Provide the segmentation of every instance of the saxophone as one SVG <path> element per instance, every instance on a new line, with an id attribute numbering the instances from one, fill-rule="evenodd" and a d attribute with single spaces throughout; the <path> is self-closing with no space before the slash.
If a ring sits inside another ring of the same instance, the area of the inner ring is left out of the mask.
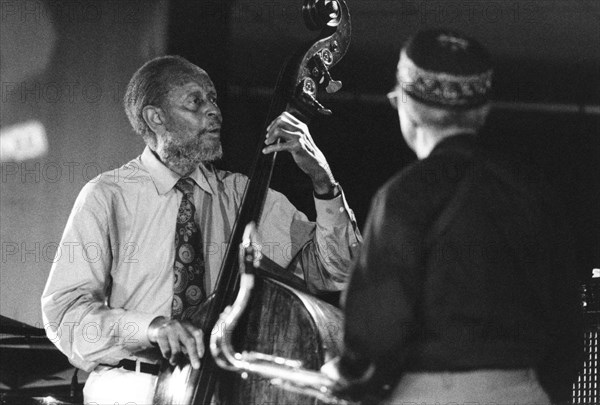
<path id="1" fill-rule="evenodd" d="M 262 255 L 260 249 L 260 245 L 252 240 L 256 232 L 254 222 L 246 226 L 240 250 L 240 282 L 239 291 L 234 303 L 223 311 L 211 334 L 210 349 L 216 364 L 221 368 L 241 374 L 243 378 L 247 378 L 249 374 L 255 374 L 269 379 L 271 384 L 276 385 L 286 390 L 314 397 L 323 402 L 330 404 L 347 405 L 353 403 L 335 396 L 334 391 L 338 382 L 321 372 L 302 368 L 302 362 L 262 353 L 254 352 L 237 352 L 234 348 L 231 341 L 232 333 L 248 304 L 255 281 L 254 269 L 259 267 Z"/>

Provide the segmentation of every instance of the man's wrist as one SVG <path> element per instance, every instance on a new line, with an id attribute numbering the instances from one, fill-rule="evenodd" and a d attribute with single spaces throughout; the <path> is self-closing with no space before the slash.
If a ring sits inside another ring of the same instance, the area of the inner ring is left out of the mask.
<path id="1" fill-rule="evenodd" d="M 157 316 L 159 317 L 154 318 L 150 324 L 147 332 L 148 340 L 152 343 L 156 343 L 158 339 L 158 333 L 160 328 L 170 321 L 166 317 L 162 316 Z"/>
<path id="2" fill-rule="evenodd" d="M 340 195 L 339 186 L 338 188 L 338 183 L 334 183 L 326 187 L 321 187 L 318 191 L 316 187 L 314 190 L 314 194 L 315 198 L 323 200 L 330 200 Z"/>

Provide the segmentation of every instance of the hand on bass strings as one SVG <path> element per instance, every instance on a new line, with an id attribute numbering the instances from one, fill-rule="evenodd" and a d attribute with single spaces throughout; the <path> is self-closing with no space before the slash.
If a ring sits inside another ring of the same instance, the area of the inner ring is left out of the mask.
<path id="1" fill-rule="evenodd" d="M 265 142 L 268 146 L 263 149 L 263 154 L 286 151 L 291 154 L 299 168 L 303 171 L 311 178 L 314 188 L 316 194 L 323 195 L 333 193 L 336 183 L 328 163 L 324 155 L 314 142 L 306 124 L 288 112 L 284 112 L 274 120 L 267 128 L 267 132 Z"/>
<path id="2" fill-rule="evenodd" d="M 171 365 L 176 365 L 178 356 L 183 354 L 187 356 L 193 368 L 197 369 L 200 368 L 200 360 L 204 354 L 204 349 L 203 334 L 202 330 L 194 326 L 187 321 L 183 321 L 174 319 L 168 319 L 164 317 L 157 317 L 151 323 L 148 330 L 149 341 L 158 345 L 164 358 L 168 359 Z"/>

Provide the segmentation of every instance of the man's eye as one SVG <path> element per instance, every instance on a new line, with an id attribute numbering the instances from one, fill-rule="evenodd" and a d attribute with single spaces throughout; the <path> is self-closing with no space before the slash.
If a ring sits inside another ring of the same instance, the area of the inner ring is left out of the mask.
<path id="1" fill-rule="evenodd" d="M 198 108 L 201 104 L 201 99 L 198 97 L 195 97 L 188 99 L 186 107 L 193 110 L 194 110 Z"/>
<path id="2" fill-rule="evenodd" d="M 189 102 L 190 102 L 190 107 L 193 108 L 197 108 L 204 103 L 203 99 L 200 97 L 192 97 Z M 208 102 L 213 103 L 211 104 L 217 105 L 217 97 L 212 96 L 207 98 Z"/>

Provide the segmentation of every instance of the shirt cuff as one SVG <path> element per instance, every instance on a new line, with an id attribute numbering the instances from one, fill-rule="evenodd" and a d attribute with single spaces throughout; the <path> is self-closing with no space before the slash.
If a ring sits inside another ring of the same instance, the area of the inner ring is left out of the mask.
<path id="1" fill-rule="evenodd" d="M 325 227 L 344 224 L 350 219 L 354 223 L 356 223 L 355 217 L 353 212 L 349 207 L 344 194 L 343 190 L 339 184 L 337 186 L 340 194 L 332 199 L 324 199 L 314 198 L 317 217 L 317 221 L 320 225 Z"/>
<path id="2" fill-rule="evenodd" d="M 152 345 L 148 338 L 148 329 L 150 324 L 158 315 L 135 311 L 127 311 L 122 320 L 124 326 L 123 327 L 124 347 L 131 350 L 151 347 Z"/>

